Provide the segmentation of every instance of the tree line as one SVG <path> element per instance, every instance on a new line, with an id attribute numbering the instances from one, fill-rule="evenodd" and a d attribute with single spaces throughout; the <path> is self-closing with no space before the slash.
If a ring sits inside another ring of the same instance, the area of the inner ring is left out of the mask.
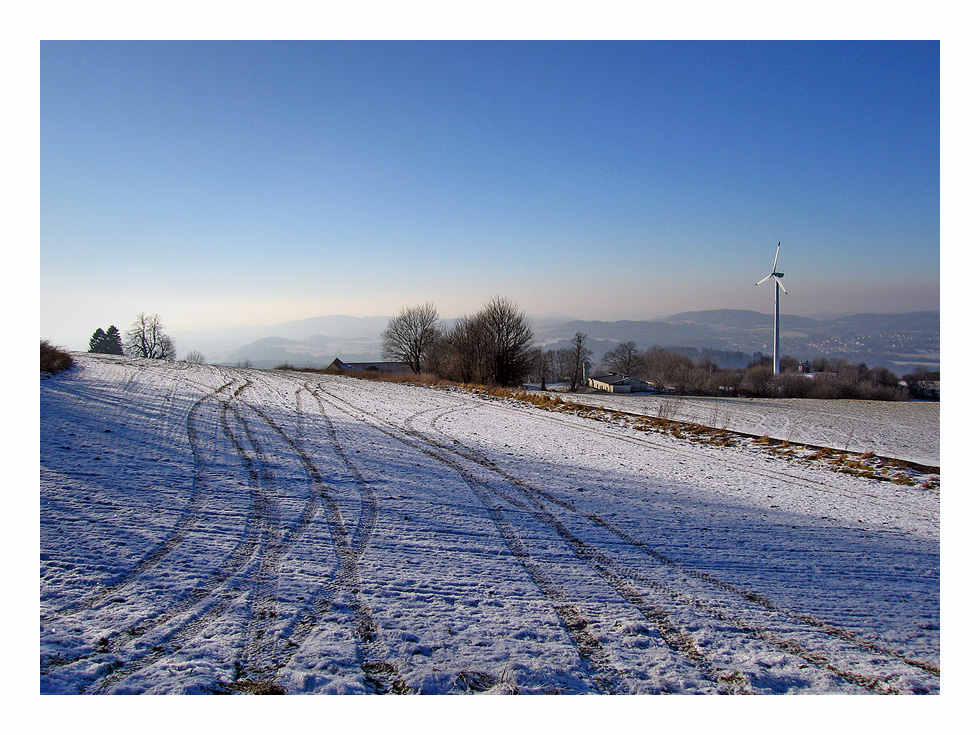
<path id="1" fill-rule="evenodd" d="M 141 312 L 123 336 L 117 327 L 111 324 L 107 330 L 99 328 L 91 335 L 88 352 L 95 353 L 121 355 L 151 359 L 176 360 L 176 349 L 174 341 L 166 332 L 160 314 L 146 314 Z M 191 351 L 184 359 L 189 362 L 205 363 L 204 355 L 196 351 Z"/>
<path id="2" fill-rule="evenodd" d="M 535 347 L 531 318 L 512 301 L 497 295 L 475 314 L 462 316 L 449 325 L 442 324 L 437 309 L 431 302 L 404 308 L 390 320 L 381 337 L 382 358 L 403 362 L 416 374 L 425 372 L 449 381 L 497 386 L 515 386 L 530 382 L 544 388 L 551 383 L 565 383 L 573 393 L 586 385 L 593 352 L 586 346 L 587 334 L 578 331 L 563 348 Z M 669 390 L 678 394 L 764 397 L 848 398 L 886 400 L 934 396 L 940 373 L 919 368 L 901 379 L 887 368 L 853 364 L 841 359 L 818 358 L 811 361 L 812 378 L 797 372 L 798 360 L 790 355 L 780 358 L 781 373 L 773 375 L 770 356 L 757 353 L 744 369 L 728 366 L 746 357 L 741 353 L 712 350 L 691 350 L 654 346 L 644 350 L 630 340 L 604 353 L 600 365 L 609 371 L 647 381 L 656 390 Z M 169 360 L 176 360 L 176 349 L 158 314 L 139 314 L 124 336 L 113 324 L 106 330 L 98 328 L 90 339 L 89 352 Z M 205 363 L 204 355 L 192 350 L 184 361 Z"/>
<path id="3" fill-rule="evenodd" d="M 441 324 L 437 309 L 431 302 L 402 309 L 398 316 L 392 317 L 382 335 L 382 358 L 406 363 L 414 373 L 426 372 L 449 381 L 511 387 L 529 382 L 544 388 L 550 383 L 565 383 L 573 393 L 586 385 L 592 351 L 586 346 L 587 334 L 578 331 L 564 347 L 547 349 L 533 346 L 534 336 L 530 318 L 507 298 L 496 297 L 476 314 L 459 318 L 448 327 Z M 730 365 L 745 356 L 721 351 L 680 351 L 660 346 L 643 349 L 630 340 L 606 352 L 596 367 L 649 382 L 655 390 L 669 390 L 678 394 L 765 397 L 848 398 L 878 400 L 899 400 L 925 393 L 938 374 L 919 370 L 903 377 L 907 386 L 901 386 L 899 377 L 886 368 L 850 363 L 842 359 L 817 358 L 811 362 L 812 378 L 798 372 L 798 359 L 783 355 L 780 374 L 772 374 L 772 357 L 757 353 L 745 368 L 719 366 L 719 362 Z"/>
<path id="4" fill-rule="evenodd" d="M 925 394 L 919 387 L 939 379 L 939 373 L 926 371 L 921 368 L 900 378 L 887 368 L 879 366 L 869 368 L 865 363 L 854 364 L 842 359 L 818 358 L 810 361 L 811 377 L 798 371 L 800 360 L 788 354 L 780 358 L 780 374 L 772 374 L 772 356 L 759 354 L 744 368 L 721 367 L 708 357 L 696 357 L 657 345 L 642 352 L 634 342 L 627 342 L 606 353 L 601 361 L 609 370 L 647 381 L 656 389 L 669 389 L 679 394 L 763 397 L 840 398 L 875 400 L 900 400 Z"/>
<path id="5" fill-rule="evenodd" d="M 381 354 L 384 359 L 405 362 L 414 373 L 428 372 L 444 379 L 457 382 L 501 386 L 519 385 L 531 371 L 534 359 L 533 328 L 529 316 L 509 299 L 497 295 L 477 313 L 458 318 L 451 326 L 442 326 L 436 307 L 431 303 L 403 308 L 397 316 L 391 318 L 381 337 Z"/>

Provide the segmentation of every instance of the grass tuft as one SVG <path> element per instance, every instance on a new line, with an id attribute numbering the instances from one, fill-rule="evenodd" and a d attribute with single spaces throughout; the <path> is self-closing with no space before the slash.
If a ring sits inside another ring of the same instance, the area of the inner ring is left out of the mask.
<path id="1" fill-rule="evenodd" d="M 821 447 L 804 458 L 808 460 L 827 460 L 837 453 L 837 450 L 827 447 Z"/>
<path id="2" fill-rule="evenodd" d="M 48 340 L 41 339 L 40 344 L 40 371 L 43 372 L 53 374 L 69 369 L 74 363 L 72 357 L 61 347 L 52 345 Z"/>
<path id="3" fill-rule="evenodd" d="M 332 369 L 309 369 L 310 372 L 341 374 L 352 377 L 434 387 L 446 390 L 467 392 L 475 395 L 521 402 L 545 410 L 571 414 L 612 424 L 624 425 L 643 432 L 657 432 L 683 440 L 726 447 L 746 440 L 748 435 L 722 428 L 679 421 L 671 418 L 676 411 L 676 401 L 659 406 L 657 416 L 633 414 L 614 409 L 588 406 L 552 394 L 518 388 L 504 388 L 448 381 L 425 373 L 418 375 L 407 373 L 397 374 L 378 371 L 362 371 L 342 373 Z M 835 470 L 847 474 L 905 485 L 914 483 L 906 474 L 883 471 L 882 465 L 905 469 L 908 464 L 898 460 L 885 460 L 870 452 L 859 455 L 842 450 L 816 447 L 772 438 L 767 434 L 748 439 L 753 444 L 766 448 L 774 455 L 788 459 L 802 456 L 802 459 L 824 462 Z M 921 484 L 924 489 L 938 489 L 939 479 L 935 475 Z"/>
<path id="4" fill-rule="evenodd" d="M 284 695 L 285 691 L 281 686 L 270 680 L 266 681 L 239 680 L 225 685 L 228 690 L 250 695 Z"/>

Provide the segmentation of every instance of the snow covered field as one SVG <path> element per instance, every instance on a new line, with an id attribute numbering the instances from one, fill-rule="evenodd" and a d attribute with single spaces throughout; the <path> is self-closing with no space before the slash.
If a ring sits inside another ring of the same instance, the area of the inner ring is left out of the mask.
<path id="1" fill-rule="evenodd" d="M 644 415 L 658 416 L 761 436 L 766 435 L 777 439 L 857 452 L 873 452 L 878 455 L 936 467 L 940 466 L 940 405 L 933 402 L 890 402 L 857 400 L 769 399 L 669 396 L 646 394 L 577 394 L 567 397 L 577 403 L 604 407 Z"/>
<path id="2" fill-rule="evenodd" d="M 463 393 L 310 374 L 250 370 L 80 354 L 75 369 L 40 382 L 40 689 L 42 693 L 185 693 L 273 691 L 292 693 L 939 693 L 939 493 L 860 478 L 774 457 L 761 448 L 705 446 Z"/>

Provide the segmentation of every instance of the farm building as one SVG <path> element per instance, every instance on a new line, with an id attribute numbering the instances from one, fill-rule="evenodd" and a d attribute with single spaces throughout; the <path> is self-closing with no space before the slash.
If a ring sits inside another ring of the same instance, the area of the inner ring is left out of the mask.
<path id="1" fill-rule="evenodd" d="M 621 393 L 643 391 L 649 390 L 650 385 L 645 381 L 635 379 L 628 376 L 615 373 L 604 373 L 589 377 L 588 382 L 589 386 L 597 390 L 613 393 Z"/>
<path id="2" fill-rule="evenodd" d="M 335 369 L 343 372 L 368 370 L 395 373 L 411 372 L 411 369 L 408 364 L 401 362 L 344 362 L 337 358 L 326 367 L 329 369 Z"/>

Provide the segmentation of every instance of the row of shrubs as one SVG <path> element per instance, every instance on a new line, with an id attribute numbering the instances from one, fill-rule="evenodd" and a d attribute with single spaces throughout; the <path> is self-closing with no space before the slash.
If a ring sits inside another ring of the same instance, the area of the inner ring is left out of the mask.
<path id="1" fill-rule="evenodd" d="M 765 364 L 756 364 L 745 370 L 719 370 L 713 365 L 691 365 L 693 370 L 686 371 L 685 379 L 677 380 L 682 393 L 709 395 L 747 395 L 761 397 L 773 396 L 807 398 L 856 398 L 870 400 L 901 400 L 908 397 L 908 391 L 898 385 L 898 378 L 882 368 L 867 369 L 864 365 L 852 366 L 841 360 L 832 366 L 839 372 L 827 372 L 816 378 L 808 378 L 794 373 L 783 373 L 773 376 Z M 334 368 L 297 368 L 285 362 L 275 368 L 334 374 L 343 374 L 358 378 L 430 385 L 463 385 L 472 389 L 479 386 L 447 380 L 431 373 L 391 373 L 375 370 L 341 372 Z M 64 348 L 53 345 L 47 340 L 41 340 L 41 372 L 53 374 L 70 368 L 73 364 L 72 358 Z M 692 380 L 691 376 L 702 371 L 697 368 L 702 368 L 704 374 L 701 380 Z M 917 375 L 903 376 L 910 384 Z M 926 377 L 938 379 L 938 375 L 930 374 Z"/>
<path id="2" fill-rule="evenodd" d="M 717 395 L 763 397 L 841 399 L 857 399 L 886 401 L 905 400 L 910 397 L 908 389 L 899 385 L 897 376 L 882 368 L 869 369 L 863 365 L 851 365 L 841 360 L 832 365 L 840 372 L 826 372 L 813 377 L 805 377 L 797 373 L 782 373 L 774 376 L 768 364 L 759 364 L 743 370 L 718 370 L 715 366 L 691 365 L 694 369 L 678 379 L 672 388 L 676 393 L 690 395 Z M 372 369 L 356 371 L 341 371 L 334 368 L 299 368 L 283 362 L 276 369 L 344 375 L 365 379 L 414 384 L 463 386 L 472 389 L 486 389 L 486 386 L 447 380 L 431 373 L 394 373 Z M 692 379 L 693 375 L 703 370 L 704 374 L 699 380 Z M 904 376 L 910 383 L 913 376 Z"/>
<path id="3" fill-rule="evenodd" d="M 864 364 L 854 365 L 839 360 L 836 372 L 817 372 L 810 377 L 797 373 L 781 373 L 773 376 L 769 365 L 755 366 L 744 371 L 740 380 L 735 381 L 735 394 L 757 397 L 807 398 L 824 399 L 853 399 L 887 401 L 905 400 L 909 398 L 909 392 L 900 385 L 898 377 L 883 368 L 868 369 Z"/>
<path id="4" fill-rule="evenodd" d="M 902 400 L 918 396 L 913 388 L 925 381 L 939 381 L 939 372 L 927 372 L 922 368 L 901 377 L 881 366 L 869 367 L 865 363 L 854 364 L 842 359 L 817 358 L 811 362 L 812 373 L 805 374 L 797 371 L 798 361 L 792 356 L 783 356 L 780 374 L 773 375 L 771 358 L 764 356 L 752 361 L 746 368 L 722 368 L 706 358 L 696 360 L 688 355 L 657 347 L 641 355 L 630 375 L 646 380 L 657 389 L 668 389 L 681 395 L 703 395 L 833 399 Z"/>

